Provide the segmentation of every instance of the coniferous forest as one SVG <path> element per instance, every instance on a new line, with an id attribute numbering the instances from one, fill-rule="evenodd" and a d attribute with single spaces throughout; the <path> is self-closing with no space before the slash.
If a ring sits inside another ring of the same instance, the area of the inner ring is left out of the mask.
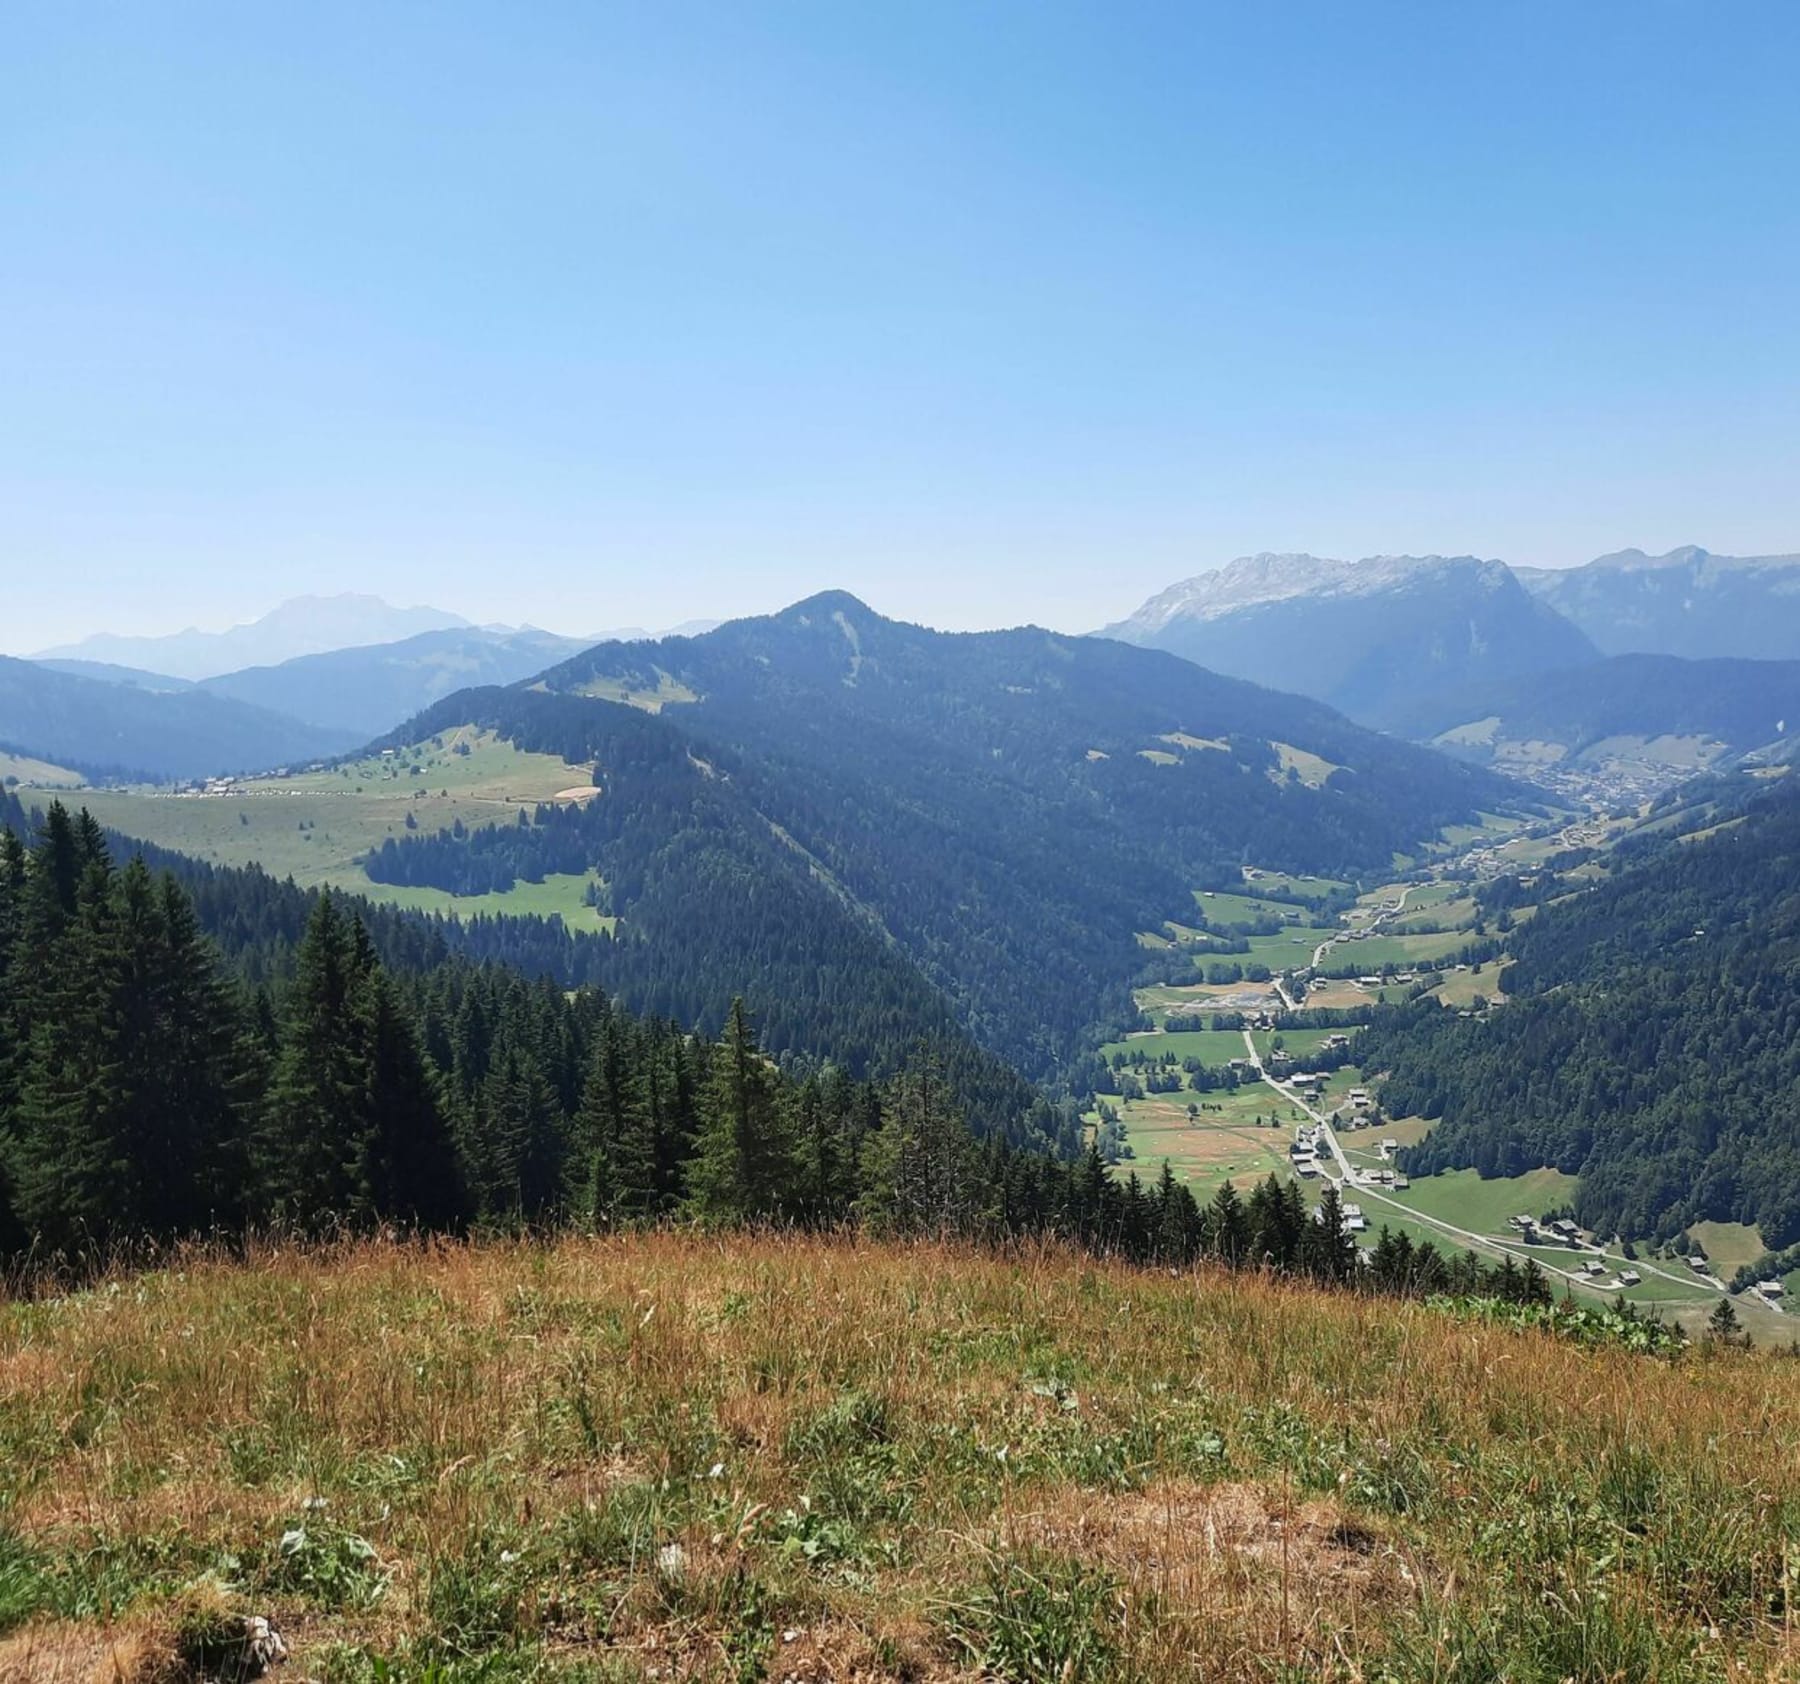
<path id="1" fill-rule="evenodd" d="M 315 894 L 294 940 L 246 907 L 250 964 L 234 964 L 203 928 L 197 899 L 174 875 L 134 855 L 121 864 L 95 821 L 55 803 L 29 837 L 0 825 L 0 1241 L 15 1264 L 80 1266 L 146 1243 L 264 1233 L 597 1229 L 670 1221 L 960 1235 L 991 1242 L 1045 1235 L 1141 1262 L 1188 1263 L 1200 1257 L 1389 1292 L 1487 1292 L 1525 1303 L 1549 1300 L 1542 1276 L 1384 1237 L 1364 1270 L 1329 1188 L 1313 1220 L 1296 1184 L 1270 1177 L 1243 1196 L 1229 1183 L 1203 1207 L 1166 1168 L 1152 1185 L 1113 1176 L 1096 1151 L 1060 1155 L 970 1131 L 954 1082 L 928 1047 L 883 1080 L 856 1079 L 836 1065 L 771 1061 L 740 1003 L 715 1039 L 616 1007 L 605 995 L 442 951 L 402 919 L 367 921 L 357 903 Z M 229 887 L 261 893 L 258 875 L 211 873 L 200 892 L 216 925 Z"/>
<path id="2" fill-rule="evenodd" d="M 1480 1018 L 1459 1018 L 1427 1002 L 1375 1018 L 1358 1045 L 1362 1059 L 1389 1072 L 1382 1096 L 1392 1115 L 1439 1118 L 1432 1132 L 1403 1156 L 1416 1174 L 1472 1166 L 1485 1175 L 1512 1175 L 1545 1164 L 1579 1175 L 1576 1216 L 1594 1231 L 1663 1240 L 1702 1219 L 1755 1224 L 1772 1249 L 1800 1241 L 1800 1130 L 1794 1103 L 1800 1087 L 1800 799 L 1784 785 L 1750 784 L 1751 794 L 1722 785 L 1719 805 L 1701 803 L 1694 834 L 1653 834 L 1616 852 L 1609 877 L 1584 893 L 1560 895 L 1513 934 L 1514 961 L 1501 973 L 1507 1008 Z"/>

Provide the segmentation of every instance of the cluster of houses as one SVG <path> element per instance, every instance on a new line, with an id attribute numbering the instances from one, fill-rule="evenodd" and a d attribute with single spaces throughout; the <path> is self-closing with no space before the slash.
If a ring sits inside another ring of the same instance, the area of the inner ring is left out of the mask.
<path id="1" fill-rule="evenodd" d="M 1316 1179 L 1321 1173 L 1322 1166 L 1319 1161 L 1319 1151 L 1327 1149 L 1318 1137 L 1318 1131 L 1311 1128 L 1303 1128 L 1298 1131 L 1295 1141 L 1290 1148 L 1290 1162 L 1296 1174 L 1303 1179 Z"/>
<path id="2" fill-rule="evenodd" d="M 1508 1218 L 1509 1225 L 1517 1230 L 1525 1244 L 1576 1246 L 1582 1245 L 1584 1237 L 1578 1224 L 1567 1218 L 1543 1222 L 1531 1216 L 1514 1216 Z"/>

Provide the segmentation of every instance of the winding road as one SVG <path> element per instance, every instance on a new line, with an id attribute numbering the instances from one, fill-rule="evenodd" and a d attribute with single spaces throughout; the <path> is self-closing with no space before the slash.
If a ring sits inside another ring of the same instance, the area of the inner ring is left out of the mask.
<path id="1" fill-rule="evenodd" d="M 1531 1247 L 1513 1244 L 1461 1227 L 1425 1213 L 1374 1186 L 1356 1181 L 1351 1166 L 1328 1116 L 1268 1072 L 1255 1045 L 1251 1030 L 1242 1031 L 1248 1056 L 1260 1080 L 1311 1118 L 1326 1142 L 1340 1173 L 1333 1179 L 1342 1191 L 1355 1193 L 1358 1202 L 1371 1200 L 1391 1207 L 1412 1222 L 1436 1229 L 1466 1245 L 1503 1257 L 1535 1262 L 1544 1272 L 1596 1292 L 1618 1292 L 1618 1285 L 1599 1283 L 1594 1277 L 1547 1262 Z M 1710 1277 L 1677 1274 L 1641 1260 L 1630 1265 L 1640 1271 L 1689 1287 L 1708 1287 L 1725 1293 L 1724 1284 Z"/>

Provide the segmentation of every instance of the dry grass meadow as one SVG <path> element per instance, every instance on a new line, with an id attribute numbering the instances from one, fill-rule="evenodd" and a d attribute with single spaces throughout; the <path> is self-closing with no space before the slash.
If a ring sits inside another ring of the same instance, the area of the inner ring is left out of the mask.
<path id="1" fill-rule="evenodd" d="M 261 1252 L 245 1263 L 201 1256 L 0 1310 L 0 1679 L 165 1684 L 215 1675 L 208 1636 L 245 1614 L 268 1614 L 293 1650 L 277 1677 L 342 1683 L 666 1679 L 1340 1680 L 1679 1681 L 1800 1678 L 1793 1581 L 1800 1564 L 1800 1364 L 1764 1354 L 1695 1351 L 1674 1361 L 1584 1348 L 1411 1305 L 1338 1297 L 1242 1276 L 1147 1273 L 1045 1250 L 1007 1256 L 929 1244 L 660 1234 L 589 1240 Z"/>

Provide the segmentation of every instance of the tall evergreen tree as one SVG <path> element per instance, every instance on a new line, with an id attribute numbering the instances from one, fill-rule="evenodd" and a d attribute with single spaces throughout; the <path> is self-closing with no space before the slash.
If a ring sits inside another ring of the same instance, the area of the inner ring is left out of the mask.
<path id="1" fill-rule="evenodd" d="M 778 1096 L 772 1070 L 757 1044 L 741 997 L 733 1001 L 723 1036 L 712 1058 L 709 1079 L 701 1101 L 696 1157 L 691 1167 L 689 1203 L 696 1216 L 722 1222 L 769 1220 L 783 1216 L 792 1179 L 792 1157 L 788 1120 Z"/>
<path id="2" fill-rule="evenodd" d="M 365 1039 L 357 1022 L 359 946 L 331 894 L 323 894 L 315 906 L 298 949 L 268 1111 L 268 1126 L 261 1155 L 268 1202 L 276 1212 L 309 1225 L 331 1220 L 362 1222 L 373 1215 L 373 1190 L 365 1180 L 370 1076 Z"/>

